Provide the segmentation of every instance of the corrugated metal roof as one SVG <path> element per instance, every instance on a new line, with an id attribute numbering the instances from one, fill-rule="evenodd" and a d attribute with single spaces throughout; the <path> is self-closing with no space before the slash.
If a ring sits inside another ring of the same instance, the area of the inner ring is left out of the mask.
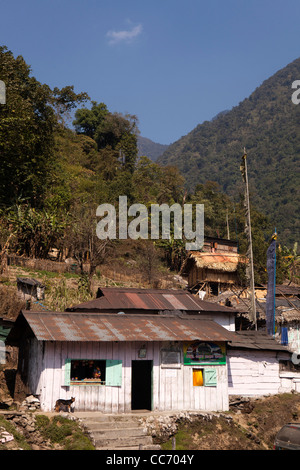
<path id="1" fill-rule="evenodd" d="M 183 315 L 182 316 L 168 315 L 111 314 L 71 313 L 37 312 L 23 311 L 18 318 L 15 325 L 8 338 L 8 344 L 17 344 L 24 331 L 24 320 L 38 340 L 45 341 L 168 341 L 188 341 L 193 340 L 228 341 L 233 339 L 232 333 L 210 319 L 203 319 L 199 317 Z"/>
<path id="2" fill-rule="evenodd" d="M 283 345 L 276 341 L 273 337 L 262 331 L 257 331 L 246 330 L 235 332 L 235 336 L 233 341 L 228 345 L 232 348 L 237 349 L 244 349 L 267 350 L 272 350 L 289 352 L 287 347 Z"/>
<path id="3" fill-rule="evenodd" d="M 238 313 L 233 309 L 205 301 L 184 290 L 167 290 L 145 289 L 121 288 L 99 288 L 101 296 L 93 300 L 71 307 L 65 310 L 74 312 L 78 311 L 107 311 L 112 310 L 116 311 L 135 310 L 143 311 L 147 310 L 156 311 L 172 311 L 176 310 L 194 312 L 211 312 Z"/>

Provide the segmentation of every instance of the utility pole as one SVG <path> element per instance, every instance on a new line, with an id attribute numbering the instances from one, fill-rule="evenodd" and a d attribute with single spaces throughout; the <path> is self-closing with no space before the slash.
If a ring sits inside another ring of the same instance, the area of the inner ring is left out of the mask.
<path id="1" fill-rule="evenodd" d="M 228 209 L 227 207 L 226 213 L 226 217 L 227 233 L 227 239 L 230 240 L 230 235 L 229 224 L 228 213 Z"/>
<path id="2" fill-rule="evenodd" d="M 247 155 L 245 147 L 244 150 L 244 154 L 242 158 L 242 164 L 240 168 L 242 173 L 245 184 L 245 202 L 246 218 L 246 222 L 245 231 L 247 236 L 248 242 L 247 258 L 249 259 L 249 264 L 246 269 L 246 274 L 250 284 L 251 307 L 250 308 L 252 319 L 256 331 L 257 329 L 256 307 L 255 296 L 254 271 L 253 259 L 252 238 L 251 226 L 250 205 L 249 190 L 247 168 Z"/>

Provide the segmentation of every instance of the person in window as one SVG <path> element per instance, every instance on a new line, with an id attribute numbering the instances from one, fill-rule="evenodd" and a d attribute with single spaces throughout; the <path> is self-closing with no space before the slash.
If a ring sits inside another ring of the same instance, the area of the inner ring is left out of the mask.
<path id="1" fill-rule="evenodd" d="M 93 374 L 93 378 L 100 380 L 101 380 L 101 372 L 100 367 L 96 367 L 94 370 Z"/>

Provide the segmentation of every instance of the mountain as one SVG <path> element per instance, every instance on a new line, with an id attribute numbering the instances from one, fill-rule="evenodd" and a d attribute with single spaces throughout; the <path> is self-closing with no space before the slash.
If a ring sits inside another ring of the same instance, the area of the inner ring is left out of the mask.
<path id="1" fill-rule="evenodd" d="M 292 103 L 292 83 L 300 77 L 300 57 L 266 80 L 247 98 L 229 111 L 222 112 L 211 121 L 206 121 L 196 127 L 188 134 L 172 144 L 168 148 L 156 162 L 162 165 L 176 165 L 186 180 L 188 189 L 194 189 L 197 184 L 215 180 L 224 192 L 236 199 L 244 190 L 240 169 L 240 165 L 244 147 L 246 148 L 251 202 L 259 209 L 269 216 L 277 231 L 281 243 L 290 245 L 294 242 L 299 242 L 299 209 L 300 197 L 299 193 L 300 133 L 300 106 Z"/>
<path id="2" fill-rule="evenodd" d="M 149 139 L 141 136 L 138 136 L 138 156 L 146 156 L 153 161 L 155 161 L 167 150 L 168 146 L 163 144 L 156 143 Z"/>

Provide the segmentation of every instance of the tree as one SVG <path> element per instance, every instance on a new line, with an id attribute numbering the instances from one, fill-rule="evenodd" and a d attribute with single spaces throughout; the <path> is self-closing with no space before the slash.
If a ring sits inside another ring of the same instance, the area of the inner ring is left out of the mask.
<path id="1" fill-rule="evenodd" d="M 100 126 L 105 117 L 109 112 L 106 105 L 103 103 L 98 104 L 96 101 L 92 101 L 92 105 L 91 109 L 85 108 L 77 109 L 75 113 L 75 118 L 73 122 L 76 132 L 80 134 L 84 134 L 94 139 L 98 126 Z"/>
<path id="2" fill-rule="evenodd" d="M 137 117 L 129 115 L 124 116 L 120 113 L 113 113 L 109 112 L 105 104 L 92 101 L 92 105 L 91 109 L 83 108 L 76 111 L 73 123 L 77 133 L 82 133 L 92 138 L 96 141 L 98 150 L 110 149 L 115 152 L 115 156 L 119 159 L 123 168 L 131 173 L 134 171 L 137 155 Z"/>
<path id="3" fill-rule="evenodd" d="M 109 251 L 112 247 L 112 243 L 110 239 L 100 240 L 96 234 L 96 207 L 92 204 L 74 206 L 74 213 L 72 218 L 72 222 L 69 226 L 64 239 L 65 248 L 67 248 L 69 252 L 76 260 L 80 268 L 81 275 L 83 279 L 86 279 L 86 285 L 88 292 L 92 292 L 92 280 L 98 266 L 104 263 Z M 86 262 L 90 266 L 88 271 L 85 270 L 84 265 Z"/>
<path id="4" fill-rule="evenodd" d="M 52 103 L 57 115 L 57 119 L 61 122 L 62 126 L 65 127 L 65 122 L 70 120 L 70 112 L 80 104 L 90 100 L 90 99 L 87 93 L 83 92 L 76 94 L 74 91 L 74 86 L 66 86 L 61 89 L 57 87 L 53 88 L 52 99 Z"/>
<path id="5" fill-rule="evenodd" d="M 67 223 L 67 215 L 56 212 L 51 212 L 44 209 L 37 209 L 33 208 L 27 204 L 18 204 L 8 210 L 5 218 L 7 227 L 12 237 L 9 247 L 20 255 L 37 258 L 47 258 L 49 251 L 59 243 L 64 234 Z"/>
<path id="6" fill-rule="evenodd" d="M 283 246 L 284 247 L 279 246 L 279 250 L 280 256 L 282 260 L 282 269 L 284 270 L 286 277 L 291 282 L 297 283 L 299 279 L 300 265 L 300 256 L 298 253 L 298 244 L 299 243 L 295 242 L 292 249 L 288 248 L 289 247 Z"/>
<path id="7" fill-rule="evenodd" d="M 54 166 L 53 138 L 56 119 L 50 103 L 52 94 L 51 90 L 47 85 L 43 85 L 30 75 L 30 68 L 21 56 L 14 58 L 13 54 L 4 47 L 0 47 L 0 75 L 6 86 L 6 104 L 0 106 L 0 151 L 1 155 L 0 178 L 0 205 L 7 207 L 13 203 L 17 197 L 24 197 L 35 207 L 41 206 L 46 188 L 51 184 L 51 176 Z"/>

